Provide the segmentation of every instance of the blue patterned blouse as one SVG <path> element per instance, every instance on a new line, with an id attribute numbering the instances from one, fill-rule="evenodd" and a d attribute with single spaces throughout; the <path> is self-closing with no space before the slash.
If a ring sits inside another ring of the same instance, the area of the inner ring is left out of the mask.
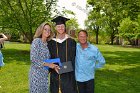
<path id="1" fill-rule="evenodd" d="M 51 58 L 50 57 L 50 55 L 49 50 L 47 44 L 47 42 L 45 43 L 42 42 L 41 38 L 37 38 L 33 40 L 31 47 L 30 54 L 31 66 L 29 75 L 30 87 L 30 93 L 48 93 L 48 70 L 45 70 L 43 66 L 42 67 L 43 60 Z"/>

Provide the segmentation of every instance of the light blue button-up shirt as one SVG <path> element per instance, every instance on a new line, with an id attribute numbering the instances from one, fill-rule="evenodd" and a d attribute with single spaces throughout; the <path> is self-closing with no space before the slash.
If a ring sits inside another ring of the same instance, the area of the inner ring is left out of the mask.
<path id="1" fill-rule="evenodd" d="M 96 68 L 100 68 L 103 67 L 104 63 L 105 65 L 105 60 L 101 53 L 96 46 L 93 45 L 88 42 L 88 47 L 84 49 L 83 50 L 79 42 L 78 44 L 77 42 L 76 55 L 75 61 L 76 59 L 75 66 L 75 71 L 76 81 L 83 82 L 93 79 L 94 79 L 95 71 Z"/>

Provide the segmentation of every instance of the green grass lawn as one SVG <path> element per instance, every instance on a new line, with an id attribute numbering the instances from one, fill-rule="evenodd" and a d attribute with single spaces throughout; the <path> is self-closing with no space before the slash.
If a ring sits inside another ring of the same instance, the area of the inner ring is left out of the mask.
<path id="1" fill-rule="evenodd" d="M 104 68 L 96 71 L 95 82 L 95 93 L 139 93 L 140 91 L 140 49 L 136 48 L 127 48 L 116 46 L 102 45 L 98 45 L 98 47 L 104 56 L 106 60 L 106 64 Z M 6 43 L 5 45 L 5 49 L 2 50 L 4 57 L 5 66 L 0 70 L 0 93 L 28 93 L 29 90 L 28 85 L 28 74 L 30 66 L 30 55 L 29 57 L 30 46 L 29 44 L 11 43 Z"/>

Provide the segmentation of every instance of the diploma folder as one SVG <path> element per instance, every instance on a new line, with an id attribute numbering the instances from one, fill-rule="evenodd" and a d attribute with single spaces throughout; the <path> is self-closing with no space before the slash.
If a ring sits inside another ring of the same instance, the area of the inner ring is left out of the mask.
<path id="1" fill-rule="evenodd" d="M 70 72 L 74 71 L 73 70 L 72 62 L 70 61 L 66 62 L 62 62 L 62 65 L 58 71 L 60 75 L 61 74 Z"/>
<path id="2" fill-rule="evenodd" d="M 57 63 L 61 68 L 62 65 L 60 61 L 60 58 L 56 58 L 52 59 L 48 59 L 44 60 L 44 62 L 49 63 Z M 50 68 L 48 66 L 44 66 L 44 69 L 48 70 Z"/>

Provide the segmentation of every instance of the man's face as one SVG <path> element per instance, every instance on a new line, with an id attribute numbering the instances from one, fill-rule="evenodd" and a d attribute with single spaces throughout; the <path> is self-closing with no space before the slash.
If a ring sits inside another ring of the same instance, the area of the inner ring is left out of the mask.
<path id="1" fill-rule="evenodd" d="M 79 43 L 83 44 L 87 43 L 87 36 L 85 32 L 80 32 L 78 35 L 78 39 Z"/>
<path id="2" fill-rule="evenodd" d="M 61 25 L 56 25 L 56 30 L 59 34 L 63 34 L 65 31 L 65 25 L 63 24 L 59 24 Z"/>

